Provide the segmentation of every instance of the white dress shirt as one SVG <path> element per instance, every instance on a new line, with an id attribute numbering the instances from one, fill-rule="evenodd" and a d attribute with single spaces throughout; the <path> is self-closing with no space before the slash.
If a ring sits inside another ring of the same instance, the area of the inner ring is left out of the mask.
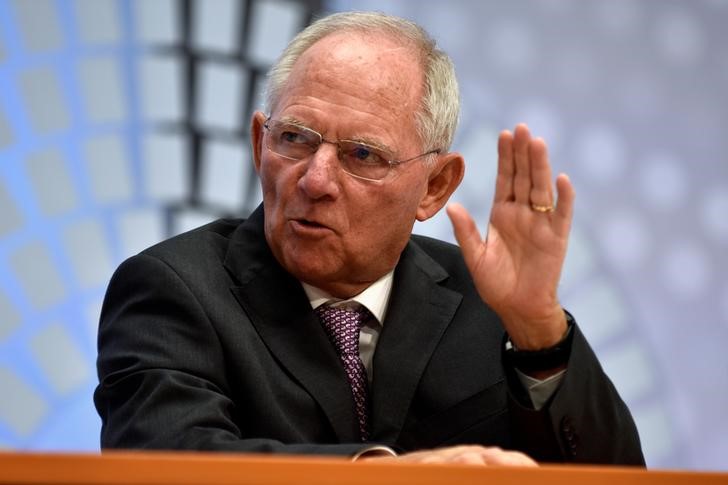
<path id="1" fill-rule="evenodd" d="M 369 383 L 371 386 L 373 374 L 372 369 L 373 356 L 386 314 L 391 293 L 393 278 L 393 271 L 390 271 L 359 294 L 347 300 L 342 300 L 334 297 L 322 290 L 302 282 L 303 287 L 314 310 L 325 303 L 332 306 L 351 307 L 358 303 L 369 311 L 372 316 L 361 328 L 359 342 L 359 350 L 361 359 L 365 367 Z"/>

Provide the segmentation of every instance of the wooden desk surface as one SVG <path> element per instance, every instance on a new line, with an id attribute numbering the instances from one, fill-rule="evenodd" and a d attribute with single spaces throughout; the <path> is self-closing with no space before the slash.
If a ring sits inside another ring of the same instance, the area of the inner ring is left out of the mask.
<path id="1" fill-rule="evenodd" d="M 546 466 L 539 468 L 512 468 L 445 465 L 418 465 L 395 463 L 353 463 L 340 459 L 315 457 L 195 453 L 123 452 L 107 452 L 103 454 L 48 454 L 0 452 L 0 485 L 17 484 L 138 484 L 151 485 L 174 484 L 260 484 L 273 485 L 312 484 L 347 484 L 370 485 L 407 484 L 417 485 L 440 484 L 482 484 L 519 485 L 533 483 L 540 485 L 565 485 L 570 483 L 582 485 L 682 484 L 699 485 L 717 484 L 728 485 L 728 473 L 706 473 L 679 471 L 649 471 L 638 469 L 610 467 Z"/>

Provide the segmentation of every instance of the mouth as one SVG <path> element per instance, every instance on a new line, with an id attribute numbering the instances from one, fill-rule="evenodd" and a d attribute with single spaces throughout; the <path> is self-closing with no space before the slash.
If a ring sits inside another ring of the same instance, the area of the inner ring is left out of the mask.
<path id="1" fill-rule="evenodd" d="M 294 230 L 298 232 L 305 233 L 319 233 L 327 231 L 334 231 L 331 227 L 316 221 L 307 219 L 291 219 L 291 224 Z"/>
<path id="2" fill-rule="evenodd" d="M 326 226 L 317 222 L 305 219 L 295 219 L 294 222 L 296 222 L 301 225 L 305 227 L 318 228 L 325 228 Z"/>

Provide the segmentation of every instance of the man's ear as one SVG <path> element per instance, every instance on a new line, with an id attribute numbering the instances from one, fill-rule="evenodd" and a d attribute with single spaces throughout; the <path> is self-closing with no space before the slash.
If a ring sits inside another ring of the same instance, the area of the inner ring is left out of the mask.
<path id="1" fill-rule="evenodd" d="M 437 213 L 447 202 L 449 198 L 459 185 L 463 178 L 465 169 L 465 163 L 461 154 L 456 152 L 450 152 L 439 156 L 434 166 L 431 170 L 428 181 L 427 192 L 420 202 L 417 212 L 416 217 L 418 221 L 425 221 Z"/>
<path id="2" fill-rule="evenodd" d="M 253 113 L 251 119 L 250 132 L 250 136 L 253 159 L 255 166 L 256 172 L 260 174 L 260 168 L 263 145 L 264 125 L 267 118 L 264 113 L 257 111 Z"/>

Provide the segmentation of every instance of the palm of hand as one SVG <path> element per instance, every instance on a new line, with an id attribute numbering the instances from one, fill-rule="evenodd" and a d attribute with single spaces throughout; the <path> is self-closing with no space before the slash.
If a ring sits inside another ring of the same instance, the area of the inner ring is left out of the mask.
<path id="1" fill-rule="evenodd" d="M 556 291 L 567 246 L 567 239 L 554 231 L 551 214 L 539 213 L 514 202 L 498 202 L 493 206 L 486 239 L 482 241 L 470 269 L 481 297 L 498 313 L 511 314 L 517 309 L 522 310 L 522 317 L 531 320 L 543 318 L 547 315 L 539 314 L 540 309 L 551 309 L 558 305 Z"/>
<path id="2" fill-rule="evenodd" d="M 459 204 L 451 205 L 448 210 L 464 258 L 480 296 L 500 316 L 510 335 L 517 343 L 538 348 L 558 341 L 563 332 L 565 323 L 557 295 L 558 284 L 565 257 L 573 210 L 574 190 L 567 176 L 562 174 L 556 180 L 559 198 L 554 210 L 547 212 L 537 211 L 534 207 L 553 207 L 554 200 L 549 163 L 545 143 L 540 139 L 532 139 L 526 125 L 519 125 L 513 134 L 504 131 L 499 138 L 498 176 L 487 236 L 483 239 L 469 213 Z"/>

